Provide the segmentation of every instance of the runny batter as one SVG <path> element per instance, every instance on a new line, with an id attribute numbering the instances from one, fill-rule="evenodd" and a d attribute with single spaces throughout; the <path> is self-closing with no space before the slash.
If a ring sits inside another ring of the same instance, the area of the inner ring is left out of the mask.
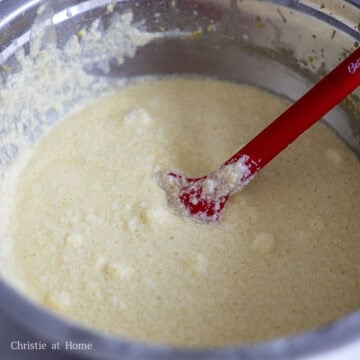
<path id="1" fill-rule="evenodd" d="M 19 180 L 11 230 L 15 243 L 14 252 L 18 266 L 18 276 L 24 284 L 26 293 L 49 308 L 91 327 L 132 338 L 181 346 L 218 346 L 243 342 L 253 342 L 298 332 L 323 324 L 349 313 L 360 305 L 360 221 L 360 168 L 358 160 L 323 124 L 316 125 L 267 166 L 245 189 L 230 199 L 222 224 L 203 225 L 173 214 L 168 209 L 164 193 L 157 184 L 154 175 L 158 170 L 173 169 L 193 177 L 209 173 L 260 131 L 290 104 L 283 99 L 251 87 L 207 79 L 170 78 L 138 82 L 96 102 L 72 115 L 53 129 L 37 146 Z"/>

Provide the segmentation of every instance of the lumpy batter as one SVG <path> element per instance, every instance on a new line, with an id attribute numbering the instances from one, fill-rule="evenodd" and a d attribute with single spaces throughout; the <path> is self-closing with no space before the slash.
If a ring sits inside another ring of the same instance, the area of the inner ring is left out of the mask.
<path id="1" fill-rule="evenodd" d="M 154 175 L 158 170 L 175 169 L 193 177 L 205 175 L 214 169 L 261 130 L 290 104 L 283 99 L 251 87 L 206 79 L 170 78 L 159 80 L 154 79 L 129 85 L 75 113 L 55 127 L 36 147 L 19 180 L 11 226 L 18 274 L 29 296 L 65 316 L 97 329 L 138 339 L 182 346 L 218 346 L 243 342 L 252 342 L 295 333 L 330 321 L 349 313 L 360 305 L 359 273 L 360 253 L 360 168 L 357 158 L 322 124 L 317 124 L 271 163 L 241 192 L 232 197 L 221 224 L 203 225 L 171 213 L 168 209 L 164 193 L 157 184 Z"/>

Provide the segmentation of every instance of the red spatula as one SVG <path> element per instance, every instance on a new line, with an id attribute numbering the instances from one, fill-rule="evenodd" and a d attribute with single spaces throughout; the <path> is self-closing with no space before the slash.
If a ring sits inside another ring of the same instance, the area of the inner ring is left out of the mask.
<path id="1" fill-rule="evenodd" d="M 159 185 L 164 189 L 169 204 L 177 213 L 205 223 L 217 222 L 221 219 L 222 211 L 230 195 L 238 191 L 244 186 L 269 162 L 299 136 L 355 89 L 360 83 L 360 48 L 354 52 L 274 121 L 239 151 L 216 170 L 208 175 L 200 178 L 189 178 L 172 171 L 165 171 L 158 173 Z"/>

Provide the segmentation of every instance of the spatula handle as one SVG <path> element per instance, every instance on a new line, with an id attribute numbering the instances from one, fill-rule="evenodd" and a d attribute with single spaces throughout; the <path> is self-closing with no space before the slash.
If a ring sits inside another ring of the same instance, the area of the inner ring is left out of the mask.
<path id="1" fill-rule="evenodd" d="M 262 168 L 300 135 L 317 121 L 349 94 L 360 85 L 360 48 L 358 48 L 338 66 L 328 74 L 302 97 L 254 138 L 244 147 L 224 164 L 234 163 L 245 155 L 249 156 L 248 164 L 250 172 L 249 177 Z"/>

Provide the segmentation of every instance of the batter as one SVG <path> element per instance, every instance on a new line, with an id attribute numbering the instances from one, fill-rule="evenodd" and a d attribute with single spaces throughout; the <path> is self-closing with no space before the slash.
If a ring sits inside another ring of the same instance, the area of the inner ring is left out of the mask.
<path id="1" fill-rule="evenodd" d="M 360 168 L 357 158 L 322 124 L 317 124 L 271 163 L 241 192 L 230 198 L 222 223 L 205 225 L 169 212 L 164 193 L 156 183 L 155 174 L 160 170 L 175 169 L 194 178 L 209 173 L 260 131 L 290 104 L 283 99 L 255 88 L 213 80 L 184 78 L 166 78 L 137 82 L 95 102 L 75 113 L 55 127 L 36 147 L 30 160 L 19 178 L 11 226 L 17 270 L 27 295 L 49 308 L 83 324 L 101 330 L 137 339 L 181 346 L 216 346 L 258 341 L 295 333 L 323 324 L 349 313 L 360 305 L 359 273 L 360 253 Z"/>

